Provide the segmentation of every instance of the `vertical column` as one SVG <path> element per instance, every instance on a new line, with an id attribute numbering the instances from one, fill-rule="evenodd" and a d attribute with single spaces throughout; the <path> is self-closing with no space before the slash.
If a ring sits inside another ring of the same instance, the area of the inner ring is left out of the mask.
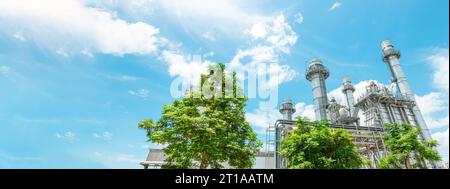
<path id="1" fill-rule="evenodd" d="M 293 108 L 292 100 L 288 99 L 286 99 L 281 106 L 279 112 L 283 115 L 283 119 L 286 120 L 292 120 L 292 116 L 295 111 L 296 111 L 294 107 Z"/>
<path id="2" fill-rule="evenodd" d="M 306 79 L 311 82 L 312 86 L 313 98 L 315 110 L 315 118 L 316 120 L 325 119 L 327 118 L 326 108 L 328 104 L 328 100 L 326 90 L 325 80 L 329 77 L 329 72 L 323 65 L 322 61 L 321 61 L 317 59 L 312 59 L 309 63 L 308 69 L 306 73 Z"/>
<path id="3" fill-rule="evenodd" d="M 343 79 L 343 87 L 342 91 L 344 94 L 346 98 L 347 105 L 349 109 L 349 116 L 354 116 L 354 93 L 355 89 L 351 82 L 350 78 L 346 74 Z"/>
<path id="4" fill-rule="evenodd" d="M 432 139 L 431 135 L 424 119 L 415 99 L 414 94 L 410 87 L 406 77 L 400 65 L 399 59 L 401 55 L 401 53 L 395 50 L 394 47 L 389 40 L 384 40 L 381 44 L 382 49 L 383 53 L 383 61 L 387 63 L 395 82 L 397 83 L 399 91 L 402 96 L 406 97 L 415 102 L 412 110 L 420 131 L 421 136 L 423 140 L 427 141 Z M 429 162 L 432 168 L 437 168 L 441 167 L 441 162 Z"/>
<path id="5" fill-rule="evenodd" d="M 400 91 L 399 91 L 401 95 L 410 99 L 411 100 L 415 101 L 414 94 L 411 89 L 408 82 L 406 77 L 400 65 L 399 59 L 401 55 L 400 51 L 395 50 L 394 47 L 389 40 L 385 40 L 381 42 L 381 46 L 383 53 L 383 61 L 387 63 L 391 72 L 392 76 L 394 80 L 397 84 Z M 421 137 L 425 140 L 431 140 L 431 135 L 428 128 L 419 108 L 416 103 L 413 108 L 414 117 L 416 118 L 419 127 L 421 131 Z"/>

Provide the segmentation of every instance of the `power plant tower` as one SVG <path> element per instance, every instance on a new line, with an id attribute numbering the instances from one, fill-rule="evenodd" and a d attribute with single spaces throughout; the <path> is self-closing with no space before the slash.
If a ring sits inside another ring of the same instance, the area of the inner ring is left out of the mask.
<path id="1" fill-rule="evenodd" d="M 292 116 L 296 111 L 294 107 L 293 106 L 292 100 L 288 99 L 285 99 L 282 104 L 279 110 L 283 117 L 283 119 L 279 120 L 278 119 L 273 128 L 275 132 L 275 142 L 274 140 L 275 147 L 275 151 L 278 152 L 278 148 L 279 150 L 281 145 L 281 141 L 294 127 L 294 125 L 295 121 L 293 121 Z M 275 168 L 282 168 L 285 162 L 281 156 L 277 153 L 274 153 L 275 163 Z M 269 131 L 271 128 L 273 127 L 269 127 Z M 268 141 L 265 142 L 268 143 Z"/>
<path id="2" fill-rule="evenodd" d="M 381 46 L 383 53 L 383 60 L 388 66 L 392 75 L 393 80 L 397 85 L 400 95 L 414 102 L 412 109 L 417 125 L 420 129 L 422 139 L 427 141 L 432 139 L 428 128 L 420 110 L 415 100 L 414 94 L 411 89 L 408 82 L 406 77 L 400 65 L 399 59 L 401 55 L 400 51 L 395 50 L 393 44 L 388 40 L 384 40 L 381 42 Z"/>
<path id="3" fill-rule="evenodd" d="M 283 117 L 283 120 L 292 120 L 292 116 L 296 111 L 294 107 L 293 108 L 292 100 L 288 99 L 285 99 L 279 110 Z"/>
<path id="4" fill-rule="evenodd" d="M 306 79 L 311 82 L 312 86 L 313 98 L 315 115 L 315 119 L 317 120 L 326 119 L 327 117 L 327 111 L 328 99 L 326 89 L 325 80 L 329 77 L 329 73 L 328 69 L 324 66 L 321 60 L 317 59 L 312 59 L 309 63 L 308 68 L 306 72 Z"/>
<path id="5" fill-rule="evenodd" d="M 355 89 L 348 75 L 345 75 L 343 79 L 343 87 L 342 91 L 345 96 L 346 101 L 349 113 L 348 111 L 348 115 L 350 116 L 356 116 L 355 113 L 354 102 L 355 104 L 354 97 L 354 93 Z"/>

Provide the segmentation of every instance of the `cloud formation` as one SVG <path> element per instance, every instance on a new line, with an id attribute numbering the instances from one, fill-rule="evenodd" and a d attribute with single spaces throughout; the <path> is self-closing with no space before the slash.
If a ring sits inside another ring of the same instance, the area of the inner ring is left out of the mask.
<path id="1" fill-rule="evenodd" d="M 449 88 L 449 49 L 447 48 L 440 48 L 442 49 L 437 49 L 430 57 L 426 58 L 427 61 L 431 66 L 433 70 L 433 84 L 439 89 L 448 92 Z"/>
<path id="2" fill-rule="evenodd" d="M 416 96 L 416 99 L 419 106 L 430 129 L 438 129 L 431 136 L 438 141 L 440 145 L 438 149 L 445 160 L 446 159 L 448 162 L 449 154 L 449 140 L 448 136 L 449 124 L 449 100 L 448 102 L 449 94 L 449 48 L 440 48 L 433 51 L 431 56 L 430 56 L 425 59 L 432 69 L 433 85 L 437 90 L 423 96 Z"/>
<path id="3" fill-rule="evenodd" d="M 340 8 L 342 4 L 339 2 L 335 2 L 329 9 L 329 11 L 333 11 L 339 8 L 339 6 Z"/>
<path id="4" fill-rule="evenodd" d="M 76 139 L 76 135 L 75 133 L 71 131 L 68 131 L 64 133 L 56 133 L 55 136 L 56 138 L 64 140 L 71 142 L 72 142 Z"/>
<path id="5" fill-rule="evenodd" d="M 282 116 L 277 109 L 273 108 L 260 108 L 256 109 L 251 112 L 247 112 L 245 116 L 247 121 L 250 123 L 258 134 L 263 135 L 265 134 L 266 130 L 269 126 L 270 125 L 274 125 L 276 120 L 280 119 L 283 117 Z"/>
<path id="6" fill-rule="evenodd" d="M 71 54 L 79 54 L 86 48 L 96 53 L 112 54 L 120 56 L 127 54 L 149 54 L 157 51 L 159 38 L 158 37 L 159 29 L 151 25 L 141 22 L 130 23 L 117 17 L 109 12 L 104 10 L 88 6 L 88 1 L 64 0 L 46 0 L 40 1 L 12 0 L 0 1 L 0 15 L 2 32 L 12 33 L 15 38 L 21 40 L 26 36 L 40 46 L 64 56 Z M 16 32 L 21 30 L 21 34 Z"/>
<path id="7" fill-rule="evenodd" d="M 146 89 L 140 89 L 136 90 L 129 90 L 128 93 L 133 96 L 138 96 L 136 97 L 144 98 L 144 99 L 148 97 L 149 95 L 149 91 Z"/>
<path id="8" fill-rule="evenodd" d="M 106 132 L 98 133 L 93 133 L 92 137 L 93 136 L 95 138 L 107 141 L 112 140 L 113 134 L 111 132 L 105 131 Z"/>
<path id="9" fill-rule="evenodd" d="M 279 60 L 282 55 L 290 53 L 290 49 L 296 44 L 298 37 L 286 20 L 283 14 L 281 14 L 273 18 L 269 21 L 255 23 L 249 28 L 243 31 L 251 38 L 252 46 L 245 49 L 239 49 L 231 61 L 230 64 L 231 69 L 236 70 L 244 70 L 248 72 L 257 72 L 257 75 L 269 76 L 275 76 L 269 78 L 267 87 L 269 88 L 278 87 L 279 84 L 290 81 L 296 77 L 298 73 L 290 68 L 288 65 L 280 64 Z M 266 70 L 258 70 L 258 66 L 264 64 L 270 69 Z"/>

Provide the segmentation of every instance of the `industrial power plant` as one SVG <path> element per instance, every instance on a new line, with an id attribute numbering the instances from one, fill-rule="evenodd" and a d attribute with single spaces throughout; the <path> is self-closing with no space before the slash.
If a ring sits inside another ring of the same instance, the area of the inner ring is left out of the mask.
<path id="1" fill-rule="evenodd" d="M 330 120 L 330 127 L 336 129 L 340 128 L 346 130 L 352 139 L 359 153 L 364 159 L 369 160 L 370 164 L 361 168 L 372 169 L 376 169 L 380 158 L 384 157 L 388 152 L 385 147 L 383 139 L 384 131 L 384 124 L 391 123 L 406 123 L 419 128 L 421 139 L 425 141 L 431 140 L 431 135 L 424 119 L 415 99 L 414 94 L 401 67 L 400 62 L 401 52 L 395 49 L 393 44 L 388 40 L 381 41 L 382 61 L 387 64 L 392 78 L 390 84 L 384 85 L 378 82 L 372 81 L 367 85 L 361 96 L 354 97 L 355 89 L 349 76 L 344 76 L 342 84 L 342 92 L 345 97 L 345 104 L 340 104 L 333 98 L 330 99 L 327 94 L 326 81 L 330 74 L 330 72 L 321 60 L 316 58 L 309 61 L 306 73 L 306 79 L 311 82 L 315 117 L 316 120 L 326 119 Z M 286 98 L 281 105 L 279 110 L 283 118 L 278 120 L 266 129 L 265 150 L 257 154 L 255 168 L 276 169 L 283 169 L 287 168 L 287 160 L 282 158 L 278 153 L 281 145 L 281 142 L 295 127 L 296 120 L 293 119 L 293 115 L 296 111 L 291 100 Z M 164 151 L 157 149 L 150 149 L 146 160 L 140 163 L 145 168 L 159 168 L 164 164 L 165 156 Z M 439 163 L 433 162 L 427 162 L 428 168 L 440 168 Z"/>
<path id="2" fill-rule="evenodd" d="M 311 81 L 315 116 L 315 120 L 330 119 L 330 128 L 341 128 L 348 131 L 361 156 L 370 161 L 371 165 L 365 168 L 376 168 L 380 158 L 386 155 L 387 151 L 384 144 L 383 137 L 383 130 L 384 124 L 391 123 L 407 123 L 419 128 L 421 139 L 425 141 L 431 140 L 431 135 L 418 106 L 415 100 L 414 94 L 400 65 L 400 51 L 396 50 L 393 45 L 388 39 L 381 42 L 382 56 L 382 60 L 388 65 L 392 78 L 390 86 L 380 85 L 373 81 L 369 83 L 362 95 L 355 99 L 354 95 L 355 89 L 348 75 L 343 78 L 342 91 L 345 97 L 345 104 L 338 104 L 335 99 L 328 99 L 325 79 L 329 78 L 330 72 L 319 59 L 312 59 L 309 63 L 306 73 L 306 80 Z M 278 155 L 280 144 L 283 139 L 295 126 L 295 122 L 292 118 L 292 114 L 296 111 L 293 107 L 292 101 L 288 99 L 281 105 L 280 112 L 283 116 L 283 120 L 277 120 L 275 124 L 267 129 L 266 139 L 267 149 L 275 149 L 273 154 L 275 162 L 274 166 L 270 161 L 266 162 L 267 167 L 271 165 L 275 168 L 286 168 L 286 161 Z M 434 162 L 429 162 L 429 168 L 437 168 L 438 165 Z M 359 119 L 363 116 L 363 120 Z"/>

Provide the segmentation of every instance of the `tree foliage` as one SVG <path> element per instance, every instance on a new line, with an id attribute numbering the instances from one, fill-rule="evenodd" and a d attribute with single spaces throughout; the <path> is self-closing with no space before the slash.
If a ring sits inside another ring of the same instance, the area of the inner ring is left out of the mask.
<path id="1" fill-rule="evenodd" d="M 244 108 L 246 104 L 247 98 L 242 95 L 242 91 L 237 84 L 235 73 L 226 73 L 224 64 L 217 64 L 210 67 L 209 75 L 202 75 L 199 89 L 191 89 L 184 98 L 175 101 L 170 105 L 164 105 L 162 115 L 156 123 L 150 119 L 141 121 L 138 127 L 146 130 L 149 141 L 165 145 L 164 151 L 167 155 L 167 167 L 176 168 L 222 168 L 224 162 L 230 166 L 236 168 L 250 168 L 253 164 L 255 156 L 262 144 L 257 138 L 256 134 L 245 119 L 245 113 Z"/>
<path id="2" fill-rule="evenodd" d="M 355 146 L 349 136 L 348 132 L 342 129 L 332 129 L 328 126 L 330 121 L 326 120 L 316 121 L 311 123 L 307 118 L 301 117 L 297 117 L 298 120 L 296 124 L 297 128 L 295 129 L 282 141 L 281 146 L 280 155 L 288 160 L 288 168 L 301 169 L 342 169 L 357 168 L 361 166 L 363 162 L 358 154 Z"/>
<path id="3" fill-rule="evenodd" d="M 424 141 L 419 139 L 419 130 L 418 128 L 405 123 L 397 124 L 399 123 L 394 123 L 390 124 L 385 124 L 385 133 L 384 140 L 385 146 L 389 153 L 388 155 L 380 160 L 379 167 L 382 168 L 399 169 L 404 168 L 408 169 L 413 168 L 427 168 L 426 161 L 438 161 L 441 159 L 439 154 L 434 148 L 438 145 L 436 140 Z"/>

